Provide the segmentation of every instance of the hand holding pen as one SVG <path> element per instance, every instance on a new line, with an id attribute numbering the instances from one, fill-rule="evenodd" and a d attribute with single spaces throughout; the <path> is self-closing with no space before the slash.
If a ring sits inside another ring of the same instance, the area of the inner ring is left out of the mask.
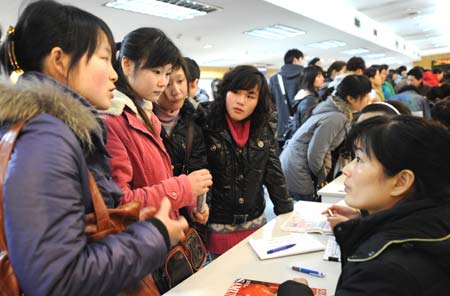
<path id="1" fill-rule="evenodd" d="M 346 206 L 334 204 L 329 207 L 329 208 L 321 213 L 329 217 L 330 216 L 342 216 L 348 218 L 348 219 L 352 219 L 360 217 L 360 211 L 356 209 Z"/>
<path id="2" fill-rule="evenodd" d="M 332 205 L 326 210 L 321 213 L 326 216 L 327 216 L 327 220 L 329 221 L 331 227 L 333 228 L 338 224 L 347 220 L 359 217 L 360 215 L 358 210 L 352 208 L 347 206 L 343 206 L 334 204 L 335 205 Z"/>

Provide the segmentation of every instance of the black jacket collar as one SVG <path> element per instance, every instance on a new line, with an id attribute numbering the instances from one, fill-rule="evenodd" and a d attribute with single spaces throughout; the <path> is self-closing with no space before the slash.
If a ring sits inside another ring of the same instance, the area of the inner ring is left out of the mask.
<path id="1" fill-rule="evenodd" d="M 441 258 L 447 258 L 446 262 L 450 262 L 450 198 L 439 200 L 428 199 L 418 200 L 404 201 L 390 209 L 376 213 L 360 219 L 354 219 L 338 224 L 334 229 L 337 240 L 340 246 L 344 260 L 355 262 L 360 262 L 372 260 L 381 254 L 387 249 L 393 246 L 401 244 L 414 244 L 414 247 L 421 251 L 433 253 Z"/>

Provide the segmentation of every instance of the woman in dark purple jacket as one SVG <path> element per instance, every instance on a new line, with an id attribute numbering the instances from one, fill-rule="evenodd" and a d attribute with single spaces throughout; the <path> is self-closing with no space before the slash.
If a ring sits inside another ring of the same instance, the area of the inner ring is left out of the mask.
<path id="1" fill-rule="evenodd" d="M 0 82 L 0 138 L 7 131 L 11 124 L 22 119 L 32 117 L 24 127 L 17 141 L 7 169 L 3 192 L 4 223 L 9 257 L 21 290 L 26 295 L 116 295 L 127 287 L 136 283 L 163 263 L 170 245 L 182 237 L 186 221 L 174 221 L 169 219 L 168 214 L 170 207 L 167 201 L 155 218 L 133 224 L 119 234 L 106 236 L 94 243 L 88 243 L 85 233 L 85 214 L 93 210 L 88 178 L 88 168 L 92 171 L 107 204 L 112 207 L 121 193 L 112 181 L 104 142 L 105 134 L 102 123 L 98 120 L 95 108 L 104 109 L 109 107 L 117 75 L 110 64 L 115 50 L 112 35 L 105 23 L 93 15 L 74 7 L 59 4 L 52 1 L 37 1 L 26 7 L 19 20 L 15 29 L 11 28 L 1 48 L 2 65 L 8 73 L 25 71 L 17 86 L 4 82 Z"/>

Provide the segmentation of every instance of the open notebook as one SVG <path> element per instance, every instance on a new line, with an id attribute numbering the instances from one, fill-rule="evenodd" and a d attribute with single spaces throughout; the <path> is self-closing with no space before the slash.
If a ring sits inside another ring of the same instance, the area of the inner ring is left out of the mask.
<path id="1" fill-rule="evenodd" d="M 262 260 L 305 253 L 319 251 L 324 250 L 325 246 L 319 241 L 310 235 L 308 234 L 302 234 L 297 233 L 289 235 L 267 239 L 250 239 L 249 243 L 260 259 Z M 284 246 L 288 246 L 294 244 L 294 246 L 283 250 L 278 251 L 268 254 L 268 250 L 274 250 Z"/>

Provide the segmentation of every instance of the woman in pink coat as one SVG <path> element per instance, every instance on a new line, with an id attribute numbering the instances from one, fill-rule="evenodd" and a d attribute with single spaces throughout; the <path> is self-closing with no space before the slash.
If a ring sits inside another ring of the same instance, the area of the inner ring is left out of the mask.
<path id="1" fill-rule="evenodd" d="M 120 51 L 116 69 L 119 75 L 116 92 L 110 108 L 104 118 L 108 133 L 107 144 L 107 149 L 111 156 L 112 177 L 124 192 L 121 203 L 125 203 L 135 200 L 141 201 L 142 206 L 152 206 L 159 208 L 161 202 L 164 197 L 168 197 L 172 206 L 171 217 L 179 217 L 178 208 L 187 207 L 194 220 L 201 223 L 206 223 L 209 213 L 209 208 L 201 214 L 195 211 L 196 197 L 208 191 L 208 187 L 212 185 L 212 178 L 208 170 L 201 170 L 195 171 L 188 175 L 173 176 L 170 159 L 167 153 L 160 135 L 161 129 L 161 123 L 152 111 L 154 102 L 158 99 L 167 85 L 173 66 L 180 65 L 182 57 L 178 49 L 166 35 L 158 29 L 152 28 L 141 28 L 129 33 L 118 47 Z"/>

